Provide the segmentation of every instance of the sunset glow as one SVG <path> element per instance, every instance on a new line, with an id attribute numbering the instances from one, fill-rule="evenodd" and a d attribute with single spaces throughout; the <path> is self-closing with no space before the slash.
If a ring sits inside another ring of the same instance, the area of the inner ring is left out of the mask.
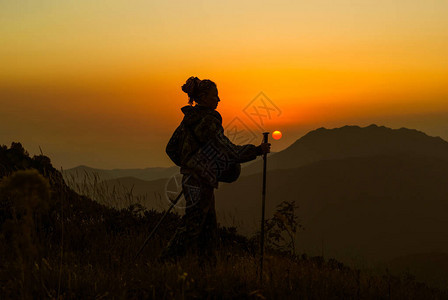
<path id="1" fill-rule="evenodd" d="M 288 1 L 143 1 L 131 2 L 115 1 L 34 1 L 3 1 L 0 5 L 0 36 L 2 40 L 0 51 L 0 145 L 19 141 L 32 152 L 38 153 L 39 145 L 54 161 L 55 165 L 67 168 L 82 164 L 100 168 L 127 168 L 172 165 L 163 150 L 171 134 L 182 118 L 181 107 L 187 105 L 188 97 L 180 88 L 189 76 L 213 80 L 217 84 L 221 101 L 217 110 L 222 114 L 224 127 L 236 117 L 259 137 L 263 126 L 251 120 L 243 110 L 261 91 L 277 106 L 281 115 L 270 118 L 267 128 L 280 128 L 289 134 L 272 147 L 273 152 L 282 150 L 310 130 L 322 127 L 377 124 L 397 128 L 408 126 L 448 140 L 448 5 L 447 1 L 331 1 L 321 0 L 310 2 Z"/>

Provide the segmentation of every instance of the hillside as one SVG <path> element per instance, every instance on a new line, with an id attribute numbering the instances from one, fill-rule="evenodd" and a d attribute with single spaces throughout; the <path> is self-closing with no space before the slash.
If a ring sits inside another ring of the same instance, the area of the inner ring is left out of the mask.
<path id="1" fill-rule="evenodd" d="M 137 261 L 134 256 L 136 251 L 160 217 L 158 213 L 133 205 L 121 210 L 112 209 L 76 194 L 65 185 L 59 172 L 53 168 L 48 157 L 38 156 L 31 158 L 19 143 L 13 143 L 10 149 L 5 146 L 0 147 L 0 254 L 0 299 L 20 298 L 29 299 L 51 298 L 91 299 L 95 298 L 154 299 L 167 298 L 271 298 L 287 299 L 304 298 L 314 299 L 337 298 L 344 299 L 348 298 L 379 299 L 393 296 L 399 298 L 444 298 L 448 296 L 447 291 L 432 288 L 411 278 L 406 273 L 402 276 L 394 276 L 388 273 L 382 276 L 370 275 L 348 267 L 333 259 L 325 260 L 321 257 L 287 255 L 272 248 L 266 248 L 264 269 L 266 273 L 263 285 L 258 284 L 257 267 L 257 242 L 249 240 L 239 235 L 231 228 L 219 227 L 220 250 L 216 266 L 199 267 L 194 257 L 187 257 L 177 262 L 159 263 L 157 256 L 179 222 L 178 216 L 170 214 Z"/>
<path id="2" fill-rule="evenodd" d="M 187 257 L 177 262 L 160 263 L 156 258 L 180 221 L 178 215 L 170 214 L 138 259 L 134 260 L 136 251 L 160 217 L 159 213 L 133 204 L 122 210 L 112 209 L 77 194 L 65 185 L 59 172 L 53 168 L 48 157 L 38 156 L 31 158 L 19 143 L 13 143 L 9 150 L 5 145 L 0 148 L 0 256 L 5 259 L 0 260 L 0 298 L 75 298 L 90 299 L 95 298 L 158 299 L 167 297 L 174 298 L 275 298 L 284 299 L 307 298 L 311 299 L 338 298 L 342 299 L 351 298 L 375 299 L 391 297 L 398 298 L 447 298 L 447 291 L 433 288 L 416 281 L 407 273 L 397 276 L 386 274 L 373 275 L 352 269 L 333 259 L 326 260 L 322 257 L 288 255 L 274 248 L 266 248 L 264 269 L 266 273 L 264 283 L 259 286 L 257 272 L 258 258 L 257 239 L 250 240 L 237 234 L 234 228 L 219 227 L 219 256 L 215 267 L 199 268 L 194 257 Z"/>

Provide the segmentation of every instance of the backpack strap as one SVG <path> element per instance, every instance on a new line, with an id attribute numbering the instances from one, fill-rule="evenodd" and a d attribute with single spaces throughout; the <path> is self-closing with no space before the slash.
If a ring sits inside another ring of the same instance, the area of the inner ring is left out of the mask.
<path id="1" fill-rule="evenodd" d="M 194 132 L 194 130 L 189 126 L 184 123 L 184 126 L 190 133 L 191 134 L 198 145 L 200 147 L 201 147 L 201 143 L 199 139 Z"/>
<path id="2" fill-rule="evenodd" d="M 191 135 L 197 144 L 198 145 L 198 149 L 195 151 L 191 153 L 181 161 L 184 162 L 185 162 L 190 160 L 194 155 L 198 153 L 198 152 L 201 148 L 201 143 L 199 139 L 194 132 L 194 131 L 191 127 L 187 125 L 182 121 L 182 124 L 184 127 Z"/>

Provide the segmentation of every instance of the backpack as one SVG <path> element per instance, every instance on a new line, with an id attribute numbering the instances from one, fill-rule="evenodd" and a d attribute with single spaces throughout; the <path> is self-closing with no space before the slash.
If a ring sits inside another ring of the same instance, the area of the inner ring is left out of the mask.
<path id="1" fill-rule="evenodd" d="M 241 173 L 241 165 L 238 163 L 234 162 L 230 164 L 229 165 L 225 170 L 220 173 L 217 179 L 220 182 L 232 183 L 238 179 Z"/>
<path id="2" fill-rule="evenodd" d="M 167 154 L 170 158 L 177 166 L 181 166 L 184 160 L 182 157 L 183 155 L 183 150 L 184 144 L 187 138 L 187 135 L 190 134 L 198 145 L 201 145 L 198 139 L 191 128 L 184 124 L 183 120 L 175 130 L 167 144 L 166 149 Z"/>

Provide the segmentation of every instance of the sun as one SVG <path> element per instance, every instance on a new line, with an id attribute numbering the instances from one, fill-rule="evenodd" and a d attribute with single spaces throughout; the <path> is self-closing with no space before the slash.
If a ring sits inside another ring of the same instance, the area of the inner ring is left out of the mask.
<path id="1" fill-rule="evenodd" d="M 279 131 L 277 130 L 272 133 L 272 137 L 276 140 L 278 140 L 282 137 L 282 133 Z"/>

